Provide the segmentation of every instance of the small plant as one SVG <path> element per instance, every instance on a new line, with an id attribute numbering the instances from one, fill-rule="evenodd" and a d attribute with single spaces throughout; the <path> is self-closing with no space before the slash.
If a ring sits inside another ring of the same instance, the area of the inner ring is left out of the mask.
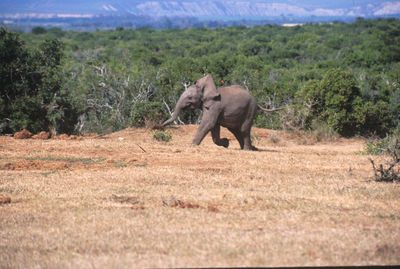
<path id="1" fill-rule="evenodd" d="M 280 138 L 274 134 L 270 134 L 268 137 L 268 140 L 274 144 L 278 144 L 280 142 Z"/>
<path id="2" fill-rule="evenodd" d="M 375 162 L 370 156 L 369 159 L 373 167 L 374 173 L 375 181 L 384 182 L 400 182 L 400 139 L 399 135 L 395 133 L 393 136 L 383 139 L 372 144 L 367 144 L 367 150 L 372 154 L 383 154 L 388 156 L 389 160 L 384 164 L 375 165 Z"/>
<path id="3" fill-rule="evenodd" d="M 136 167 L 145 167 L 149 164 L 146 162 L 142 163 L 140 163 L 133 165 Z"/>
<path id="4" fill-rule="evenodd" d="M 127 167 L 127 165 L 125 161 L 124 160 L 120 160 L 118 161 L 114 161 L 113 166 L 115 167 L 122 168 Z"/>
<path id="5" fill-rule="evenodd" d="M 157 131 L 153 131 L 153 138 L 158 141 L 166 142 L 170 142 L 172 139 L 172 135 L 170 131 L 166 130 L 155 130 Z"/>

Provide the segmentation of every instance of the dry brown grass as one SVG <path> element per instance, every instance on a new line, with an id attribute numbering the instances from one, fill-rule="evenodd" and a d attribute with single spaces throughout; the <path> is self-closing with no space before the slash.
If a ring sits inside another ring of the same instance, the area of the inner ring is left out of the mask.
<path id="1" fill-rule="evenodd" d="M 253 128 L 260 152 L 240 152 L 238 143 L 230 135 L 223 131 L 231 140 L 231 149 L 214 146 L 209 135 L 199 147 L 189 145 L 197 126 L 172 127 L 173 141 L 168 143 L 153 140 L 151 130 L 129 129 L 102 137 L 89 137 L 79 140 L 18 140 L 8 137 L 0 137 L 0 197 L 11 197 L 11 203 L 0 204 L 0 268 L 89 268 L 252 266 L 383 265 L 400 264 L 400 184 L 391 184 L 368 181 L 373 173 L 367 156 L 358 153 L 363 150 L 364 141 L 352 139 L 340 139 L 334 142 L 307 145 L 282 132 Z"/>

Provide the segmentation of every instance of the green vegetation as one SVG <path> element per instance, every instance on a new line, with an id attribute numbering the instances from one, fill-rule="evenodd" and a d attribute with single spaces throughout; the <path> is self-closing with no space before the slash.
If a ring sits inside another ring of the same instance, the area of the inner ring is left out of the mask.
<path id="1" fill-rule="evenodd" d="M 155 130 L 157 131 L 153 131 L 153 138 L 158 141 L 167 142 L 171 141 L 172 139 L 172 135 L 170 131 L 166 130 Z"/>
<path id="2" fill-rule="evenodd" d="M 375 155 L 379 155 L 388 154 L 390 150 L 391 147 L 395 147 L 393 145 L 393 141 L 395 140 L 395 136 L 388 136 L 384 138 L 371 138 L 368 142 L 367 140 L 365 148 L 366 154 Z M 399 151 L 399 155 L 400 153 L 400 148 L 396 150 Z"/>
<path id="3" fill-rule="evenodd" d="M 0 28 L 0 88 L 0 132 L 9 133 L 25 128 L 33 132 L 49 130 L 55 133 L 72 133 L 91 132 L 106 133 L 132 126 L 156 125 L 169 117 L 171 112 L 184 88 L 206 74 L 211 74 L 218 86 L 239 84 L 250 91 L 261 105 L 268 107 L 288 106 L 286 110 L 271 114 L 267 120 L 261 112 L 257 117 L 254 125 L 259 127 L 300 129 L 308 131 L 323 125 L 326 130 L 347 136 L 360 135 L 367 136 L 374 135 L 383 137 L 400 125 L 400 21 L 393 19 L 366 20 L 358 19 L 355 23 L 311 24 L 296 27 L 266 26 L 245 27 L 169 29 L 160 31 L 147 28 L 89 32 L 66 32 L 56 28 L 48 29 L 37 28 L 33 33 L 18 33 Z M 179 116 L 183 123 L 196 123 L 200 115 L 198 111 L 187 111 Z"/>

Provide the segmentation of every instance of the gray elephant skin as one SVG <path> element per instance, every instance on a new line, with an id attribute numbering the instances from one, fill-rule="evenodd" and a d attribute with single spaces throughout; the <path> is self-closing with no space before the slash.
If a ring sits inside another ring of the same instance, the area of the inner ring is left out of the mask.
<path id="1" fill-rule="evenodd" d="M 266 112 L 271 112 L 279 109 L 272 109 L 270 110 L 261 108 L 247 90 L 238 85 L 217 88 L 210 74 L 196 81 L 196 83 L 185 90 L 178 100 L 171 118 L 166 121 L 162 124 L 163 127 L 176 120 L 181 110 L 186 108 L 193 109 L 202 109 L 203 115 L 197 133 L 192 142 L 192 143 L 198 146 L 210 130 L 211 132 L 213 141 L 217 146 L 229 147 L 229 140 L 226 138 L 220 138 L 220 126 L 226 127 L 235 137 L 239 143 L 242 150 L 258 150 L 252 144 L 250 135 L 252 124 L 258 108 L 260 108 Z"/>

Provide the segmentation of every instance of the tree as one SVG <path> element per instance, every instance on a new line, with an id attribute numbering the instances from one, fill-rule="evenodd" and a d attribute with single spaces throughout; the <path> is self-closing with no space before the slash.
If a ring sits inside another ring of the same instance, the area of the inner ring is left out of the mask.
<path id="1" fill-rule="evenodd" d="M 69 100 L 69 94 L 67 90 L 63 88 L 64 82 L 64 77 L 60 69 L 61 61 L 63 55 L 62 51 L 63 47 L 62 43 L 57 40 L 46 40 L 40 45 L 38 49 L 31 51 L 26 48 L 24 43 L 16 33 L 10 32 L 4 28 L 0 28 L 0 56 L 2 64 L 0 71 L 2 88 L 0 100 L 1 99 L 0 115 L 5 118 L 9 119 L 9 126 L 1 131 L 6 132 L 13 132 L 25 128 L 33 132 L 38 132 L 44 130 L 50 130 L 54 135 L 57 131 L 68 132 L 72 132 L 73 128 L 74 117 L 76 116 Z"/>
<path id="2" fill-rule="evenodd" d="M 38 26 L 37 27 L 33 27 L 32 29 L 32 33 L 37 35 L 40 34 L 45 34 L 47 31 L 44 27 Z"/>
<path id="3" fill-rule="evenodd" d="M 25 49 L 23 41 L 20 38 L 18 34 L 8 31 L 5 27 L 0 27 L 0 62 L 2 63 L 0 66 L 0 83 L 1 87 L 0 96 L 0 120 L 6 119 L 10 122 L 0 122 L 0 124 L 6 125 L 0 131 L 6 133 L 14 131 L 12 125 L 15 125 L 15 120 L 10 116 L 14 109 L 16 98 L 27 95 L 27 86 L 33 83 L 34 77 L 35 74 L 28 75 L 30 71 L 29 55 Z"/>

